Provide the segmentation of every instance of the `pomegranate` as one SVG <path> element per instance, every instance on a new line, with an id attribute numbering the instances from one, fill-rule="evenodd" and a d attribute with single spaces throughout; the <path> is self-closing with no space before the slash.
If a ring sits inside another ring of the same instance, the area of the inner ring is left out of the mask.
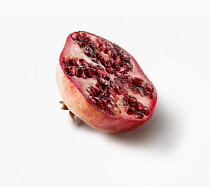
<path id="1" fill-rule="evenodd" d="M 80 31 L 69 34 L 64 47 L 61 53 L 57 69 L 56 76 L 58 87 L 65 104 L 69 110 L 77 116 L 87 124 L 99 130 L 112 133 L 128 131 L 133 130 L 147 121 L 152 116 L 157 100 L 157 93 L 154 86 L 141 69 L 136 61 L 127 51 L 115 44 L 103 38 L 84 31 Z"/>

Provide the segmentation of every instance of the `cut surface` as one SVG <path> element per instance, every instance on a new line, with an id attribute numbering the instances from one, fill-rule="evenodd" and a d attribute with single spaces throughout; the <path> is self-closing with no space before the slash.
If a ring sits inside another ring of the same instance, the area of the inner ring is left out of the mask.
<path id="1" fill-rule="evenodd" d="M 105 39 L 83 31 L 79 31 L 71 34 L 68 38 L 68 42 L 64 48 L 60 58 L 60 65 L 65 74 L 77 87 L 84 96 L 87 101 L 93 105 L 98 110 L 114 117 L 120 117 L 138 120 L 147 120 L 153 112 L 156 101 L 156 91 L 152 83 L 148 79 L 131 55 L 119 46 Z"/>

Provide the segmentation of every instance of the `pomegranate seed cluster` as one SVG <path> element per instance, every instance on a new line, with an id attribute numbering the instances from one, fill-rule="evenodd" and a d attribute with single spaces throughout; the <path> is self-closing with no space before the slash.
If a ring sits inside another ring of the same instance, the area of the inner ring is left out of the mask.
<path id="1" fill-rule="evenodd" d="M 149 116 L 149 109 L 140 102 L 133 96 L 128 93 L 128 89 L 133 93 L 149 99 L 153 99 L 153 87 L 138 77 L 134 77 L 130 76 L 130 72 L 132 71 L 133 67 L 130 61 L 129 55 L 121 48 L 115 44 L 111 44 L 102 38 L 98 38 L 95 40 L 93 40 L 85 34 L 81 32 L 72 34 L 72 38 L 74 42 L 76 42 L 83 51 L 86 56 L 90 58 L 92 62 L 90 63 L 86 60 L 82 58 L 81 59 L 77 58 L 63 59 L 62 63 L 64 67 L 64 70 L 68 76 L 74 76 L 78 78 L 87 79 L 93 78 L 98 82 L 93 86 L 87 86 L 88 99 L 97 107 L 102 110 L 111 115 L 118 115 L 122 113 L 119 103 L 121 103 L 124 109 L 127 114 L 132 116 L 137 119 L 141 119 L 145 116 Z"/>

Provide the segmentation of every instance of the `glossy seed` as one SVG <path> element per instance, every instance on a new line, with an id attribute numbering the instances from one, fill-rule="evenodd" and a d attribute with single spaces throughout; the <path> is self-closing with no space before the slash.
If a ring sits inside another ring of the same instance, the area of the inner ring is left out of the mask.
<path id="1" fill-rule="evenodd" d="M 101 88 L 104 88 L 108 86 L 109 86 L 109 82 L 106 80 L 100 77 L 97 78 L 98 83 L 103 87 Z"/>
<path id="2" fill-rule="evenodd" d="M 105 103 L 107 103 L 107 98 L 105 96 L 101 96 L 101 100 Z"/>
<path id="3" fill-rule="evenodd" d="M 115 94 L 115 92 L 113 88 L 112 87 L 108 87 L 108 92 L 112 94 Z"/>
<path id="4" fill-rule="evenodd" d="M 86 68 L 85 73 L 88 78 L 92 78 L 93 76 L 93 71 L 91 69 L 87 69 Z"/>
<path id="5" fill-rule="evenodd" d="M 142 109 L 143 105 L 144 104 L 138 102 L 134 104 L 136 105 L 134 106 L 136 111 L 140 111 Z"/>
<path id="6" fill-rule="evenodd" d="M 146 86 L 146 88 L 145 89 L 149 92 L 154 92 L 154 90 L 152 86 L 147 83 Z"/>
<path id="7" fill-rule="evenodd" d="M 142 119 L 143 117 L 144 116 L 140 113 L 137 113 L 132 116 L 137 119 Z"/>
<path id="8" fill-rule="evenodd" d="M 102 104 L 102 101 L 97 97 L 93 97 L 93 99 L 97 102 L 95 103 L 99 105 Z"/>
<path id="9" fill-rule="evenodd" d="M 115 94 L 121 95 L 121 91 L 116 87 L 115 86 L 114 91 L 117 93 Z"/>
<path id="10" fill-rule="evenodd" d="M 96 103 L 95 99 L 91 96 L 88 96 L 88 98 L 93 104 L 97 104 Z"/>
<path id="11" fill-rule="evenodd" d="M 132 84 L 138 87 L 139 87 L 140 83 L 142 80 L 137 77 L 134 77 L 132 81 Z"/>
<path id="12" fill-rule="evenodd" d="M 129 115 L 132 115 L 136 113 L 134 108 L 130 107 L 127 111 L 128 116 Z"/>
<path id="13" fill-rule="evenodd" d="M 152 99 L 153 97 L 152 93 L 147 91 L 145 94 L 145 95 L 148 99 Z"/>
<path id="14" fill-rule="evenodd" d="M 147 117 L 148 116 L 150 112 L 149 111 L 147 107 L 144 107 L 144 113 Z"/>
<path id="15" fill-rule="evenodd" d="M 101 69 L 97 70 L 96 69 L 96 74 L 99 76 L 105 77 L 107 73 L 103 70 L 99 70 Z"/>
<path id="16" fill-rule="evenodd" d="M 137 101 L 137 99 L 135 97 L 131 96 L 128 98 L 128 103 L 131 104 L 132 103 L 136 103 Z"/>
<path id="17" fill-rule="evenodd" d="M 143 98 L 145 95 L 145 93 L 143 89 L 141 88 L 139 91 L 140 94 Z"/>

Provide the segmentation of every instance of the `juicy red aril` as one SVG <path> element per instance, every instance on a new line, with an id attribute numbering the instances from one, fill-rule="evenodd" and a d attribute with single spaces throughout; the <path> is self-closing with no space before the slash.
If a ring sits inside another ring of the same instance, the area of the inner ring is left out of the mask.
<path id="1" fill-rule="evenodd" d="M 103 70 L 100 70 L 100 69 L 96 71 L 97 75 L 100 76 L 105 77 L 107 73 Z"/>
<path id="2" fill-rule="evenodd" d="M 104 88 L 109 85 L 109 82 L 106 80 L 100 77 L 98 78 L 97 79 L 98 83 L 103 87 L 101 88 Z"/>
<path id="3" fill-rule="evenodd" d="M 117 102 L 117 98 L 116 95 L 112 94 L 108 97 L 110 97 L 111 101 L 116 102 Z"/>
<path id="4" fill-rule="evenodd" d="M 109 93 L 114 94 L 115 94 L 115 92 L 113 88 L 111 87 L 109 87 L 108 90 Z"/>
<path id="5" fill-rule="evenodd" d="M 97 97 L 93 97 L 93 98 L 96 102 L 96 104 L 102 104 L 102 101 Z"/>
<path id="6" fill-rule="evenodd" d="M 129 99 L 129 95 L 127 94 L 125 94 L 124 97 L 127 101 Z"/>
<path id="7" fill-rule="evenodd" d="M 144 107 L 144 113 L 147 117 L 149 115 L 149 111 L 147 107 Z"/>
<path id="8" fill-rule="evenodd" d="M 91 96 L 88 96 L 88 98 L 93 104 L 97 104 L 96 103 L 95 99 Z"/>
<path id="9" fill-rule="evenodd" d="M 145 95 L 145 91 L 141 88 L 139 91 L 140 94 L 143 98 Z"/>
<path id="10" fill-rule="evenodd" d="M 117 93 L 115 94 L 121 95 L 121 94 L 120 90 L 116 87 L 115 86 L 114 91 Z"/>
<path id="11" fill-rule="evenodd" d="M 114 73 L 114 69 L 111 67 L 107 67 L 106 69 L 107 73 L 113 74 Z"/>
<path id="12" fill-rule="evenodd" d="M 138 102 L 134 104 L 136 105 L 134 106 L 136 111 L 140 111 L 142 108 L 143 106 L 144 105 Z"/>
<path id="13" fill-rule="evenodd" d="M 121 93 L 124 95 L 128 94 L 127 90 L 125 89 L 121 89 Z"/>
<path id="14" fill-rule="evenodd" d="M 78 32 L 71 35 L 75 45 L 78 45 L 84 55 L 79 58 L 79 56 L 75 58 L 68 57 L 68 58 L 62 60 L 61 64 L 65 67 L 64 70 L 68 76 L 80 79 L 87 79 L 87 85 L 86 89 L 88 96 L 89 101 L 96 105 L 99 109 L 104 110 L 107 114 L 112 115 L 116 115 L 120 114 L 122 109 L 118 107 L 117 103 L 121 102 L 123 106 L 125 106 L 127 114 L 132 116 L 136 119 L 141 119 L 145 116 L 149 116 L 149 111 L 147 107 L 142 104 L 139 100 L 139 98 L 153 99 L 153 94 L 154 90 L 151 84 L 148 83 L 144 80 L 138 77 L 132 77 L 132 72 L 134 67 L 131 62 L 131 56 L 119 46 L 115 44 L 113 44 L 102 38 L 92 39 L 89 35 L 84 32 Z M 91 84 L 88 85 L 90 79 Z M 132 96 L 128 95 L 132 92 Z"/>
<path id="15" fill-rule="evenodd" d="M 105 96 L 101 96 L 101 100 L 105 103 L 107 103 L 107 98 Z"/>
<path id="16" fill-rule="evenodd" d="M 91 69 L 87 69 L 85 72 L 87 73 L 85 73 L 88 78 L 92 78 L 93 76 L 93 71 Z"/>
<path id="17" fill-rule="evenodd" d="M 127 111 L 128 116 L 129 115 L 132 115 L 136 113 L 134 108 L 129 108 Z"/>
<path id="18" fill-rule="evenodd" d="M 137 113 L 133 115 L 134 117 L 134 118 L 138 119 L 142 119 L 144 117 L 143 114 L 139 113 Z"/>
<path id="19" fill-rule="evenodd" d="M 137 99 L 135 97 L 131 96 L 130 96 L 128 100 L 128 102 L 129 104 L 134 103 L 138 102 L 137 101 Z"/>
<path id="20" fill-rule="evenodd" d="M 123 76 L 123 74 L 121 73 L 116 71 L 115 74 L 117 77 Z"/>
<path id="21" fill-rule="evenodd" d="M 150 92 L 153 92 L 154 91 L 152 86 L 148 84 L 146 84 L 146 89 L 145 87 L 146 91 Z"/>
<path id="22" fill-rule="evenodd" d="M 152 99 L 153 97 L 151 92 L 146 92 L 145 95 L 147 98 Z"/>
<path id="23" fill-rule="evenodd" d="M 140 83 L 142 80 L 137 77 L 134 77 L 133 81 L 132 82 L 133 85 L 138 86 L 140 85 Z"/>
<path id="24" fill-rule="evenodd" d="M 78 75 L 77 76 L 82 78 L 85 79 L 86 77 L 86 75 L 85 75 L 83 70 L 82 69 L 78 69 L 78 73 L 77 71 Z"/>
<path id="25" fill-rule="evenodd" d="M 149 111 L 147 107 L 142 107 L 140 111 L 141 113 L 146 115 L 147 117 L 149 115 Z"/>

